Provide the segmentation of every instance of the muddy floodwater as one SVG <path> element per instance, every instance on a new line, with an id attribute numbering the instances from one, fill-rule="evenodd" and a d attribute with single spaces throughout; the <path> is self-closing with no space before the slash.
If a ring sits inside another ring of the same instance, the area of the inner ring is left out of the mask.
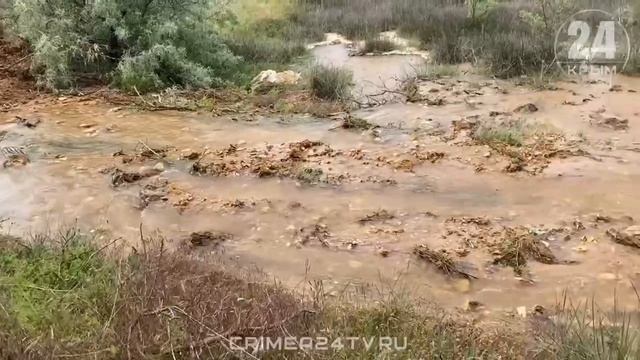
<path id="1" fill-rule="evenodd" d="M 318 119 L 305 115 L 263 114 L 216 116 L 206 112 L 148 112 L 93 103 L 78 103 L 25 106 L 0 115 L 0 131 L 6 132 L 0 147 L 22 147 L 31 160 L 27 165 L 0 169 L 0 218 L 9 218 L 2 226 L 19 235 L 76 223 L 106 240 L 121 237 L 135 248 L 141 224 L 145 233 L 161 232 L 176 248 L 189 239 L 193 232 L 223 234 L 222 240 L 199 247 L 203 255 L 218 252 L 244 266 L 257 266 L 292 287 L 310 278 L 325 280 L 324 290 L 334 295 L 351 286 L 373 289 L 398 282 L 415 294 L 449 307 L 462 307 L 469 299 L 481 302 L 491 309 L 510 309 L 520 306 L 553 305 L 565 290 L 577 298 L 595 298 L 603 305 L 612 305 L 615 291 L 619 303 L 631 306 L 638 302 L 632 286 L 640 280 L 640 250 L 632 242 L 616 241 L 616 235 L 633 232 L 640 223 L 640 106 L 640 80 L 618 76 L 614 89 L 604 82 L 561 82 L 557 89 L 540 91 L 476 75 L 421 82 L 420 90 L 429 101 L 393 102 L 344 115 L 363 119 L 378 127 L 358 130 L 340 128 L 341 119 Z M 495 148 L 467 141 L 464 134 L 468 124 L 499 119 L 520 119 L 554 129 L 555 140 L 530 149 L 518 164 Z M 313 50 L 321 61 L 335 61 L 352 68 L 362 89 L 371 89 L 371 82 L 411 71 L 412 57 L 345 57 L 340 45 Z M 501 241 L 509 241 L 514 234 L 532 235 L 554 258 L 529 258 L 520 270 L 501 262 Z M 449 274 L 413 252 L 422 243 L 437 251 L 444 250 L 469 276 Z M 42 119 L 36 127 L 29 127 L 16 123 L 15 116 Z"/>

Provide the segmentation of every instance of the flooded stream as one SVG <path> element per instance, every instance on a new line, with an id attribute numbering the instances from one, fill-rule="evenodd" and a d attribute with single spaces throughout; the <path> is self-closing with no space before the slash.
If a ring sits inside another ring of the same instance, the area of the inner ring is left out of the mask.
<path id="1" fill-rule="evenodd" d="M 256 266 L 293 287 L 306 279 L 325 279 L 325 290 L 332 295 L 351 285 L 372 288 L 397 281 L 414 293 L 449 307 L 462 307 L 469 300 L 479 301 L 491 309 L 510 309 L 518 306 L 553 305 L 565 290 L 577 298 L 595 298 L 604 305 L 612 305 L 614 290 L 620 303 L 633 306 L 637 301 L 632 287 L 640 275 L 640 249 L 613 242 L 605 231 L 636 226 L 640 220 L 637 186 L 640 182 L 640 121 L 638 107 L 640 80 L 620 77 L 618 90 L 610 91 L 608 84 L 560 83 L 557 90 L 538 91 L 490 79 L 468 77 L 425 82 L 426 92 L 444 97 L 441 105 L 396 102 L 358 111 L 354 114 L 380 127 L 371 132 L 340 129 L 336 121 L 299 115 L 257 115 L 248 120 L 202 113 L 148 112 L 115 108 L 97 103 L 73 103 L 25 107 L 0 115 L 0 130 L 7 133 L 0 146 L 23 147 L 32 161 L 26 166 L 0 169 L 0 218 L 11 219 L 3 226 L 18 235 L 77 222 L 82 228 L 108 238 L 121 237 L 136 247 L 141 223 L 145 232 L 159 231 L 176 247 L 193 231 L 218 231 L 233 235 L 219 247 L 202 249 L 204 253 L 221 252 L 247 266 Z M 580 146 L 579 155 L 544 158 L 549 163 L 537 174 L 503 172 L 505 159 L 484 145 L 462 145 L 444 138 L 457 120 L 509 112 L 526 103 L 536 104 L 537 111 L 517 116 L 554 127 Z M 551 265 L 529 260 L 526 276 L 494 262 L 495 250 L 483 243 L 506 228 L 522 227 L 547 234 L 545 243 L 561 261 Z M 341 44 L 314 49 L 319 60 L 351 68 L 362 92 L 373 92 L 379 84 L 411 71 L 418 57 L 348 57 Z M 446 249 L 469 268 L 476 279 L 452 278 L 412 254 L 417 244 L 427 244 L 436 249 Z M 253 170 L 265 161 L 287 157 L 293 165 L 317 170 L 325 180 L 307 184 L 298 176 L 267 176 Z M 227 165 L 215 175 L 194 173 L 189 153 L 207 150 Z M 141 180 L 114 187 L 112 174 L 114 167 L 151 173 Z M 628 120 L 628 130 L 599 127 L 592 123 L 599 113 Z M 162 199 L 140 205 L 141 195 L 156 181 L 164 181 Z M 43 120 L 35 129 L 14 123 L 14 115 Z M 148 148 L 166 150 L 165 157 L 133 157 Z M 304 156 L 294 157 L 293 149 L 305 140 L 318 143 L 303 147 Z M 384 210 L 386 217 L 366 217 Z M 405 162 L 429 157 L 404 167 Z"/>

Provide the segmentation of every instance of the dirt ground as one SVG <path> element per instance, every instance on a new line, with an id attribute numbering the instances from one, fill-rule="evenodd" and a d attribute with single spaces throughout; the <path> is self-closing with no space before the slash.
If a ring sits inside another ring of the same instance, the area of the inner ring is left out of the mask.
<path id="1" fill-rule="evenodd" d="M 30 54 L 26 45 L 19 42 L 14 42 L 0 38 L 0 105 L 1 103 L 0 111 L 5 111 L 17 105 L 22 104 L 34 99 L 39 95 L 35 85 L 35 81 L 29 72 L 30 68 Z"/>

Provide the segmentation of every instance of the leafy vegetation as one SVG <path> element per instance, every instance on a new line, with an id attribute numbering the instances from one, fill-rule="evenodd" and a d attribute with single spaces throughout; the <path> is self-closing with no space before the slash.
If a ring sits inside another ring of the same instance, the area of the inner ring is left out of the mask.
<path id="1" fill-rule="evenodd" d="M 85 77 L 102 77 L 106 75 L 124 88 L 130 90 L 137 87 L 139 91 L 154 90 L 174 85 L 197 88 L 219 84 L 228 70 L 238 62 L 238 58 L 231 53 L 220 39 L 211 23 L 215 16 L 215 5 L 200 1 L 124 1 L 110 0 L 98 2 L 80 2 L 61 0 L 43 2 L 35 0 L 17 0 L 13 3 L 12 22 L 14 32 L 28 41 L 33 47 L 32 67 L 41 85 L 50 88 L 62 88 L 72 86 Z"/>

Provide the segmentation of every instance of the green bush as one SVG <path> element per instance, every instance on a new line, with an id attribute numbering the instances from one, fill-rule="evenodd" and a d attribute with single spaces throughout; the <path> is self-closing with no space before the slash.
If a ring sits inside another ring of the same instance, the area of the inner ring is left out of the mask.
<path id="1" fill-rule="evenodd" d="M 351 90 L 353 83 L 353 74 L 349 71 L 338 67 L 319 65 L 313 65 L 308 72 L 309 86 L 313 94 L 317 97 L 323 99 L 335 101 L 346 100 L 351 96 Z"/>
<path id="2" fill-rule="evenodd" d="M 206 87 L 214 83 L 207 68 L 188 60 L 185 50 L 171 45 L 155 45 L 150 49 L 134 57 L 125 56 L 117 67 L 118 81 L 119 86 L 127 91 L 136 90 L 142 92 L 146 92 L 176 85 L 199 87 Z"/>
<path id="3" fill-rule="evenodd" d="M 69 87 L 75 84 L 80 74 L 108 75 L 129 90 L 134 86 L 142 90 L 152 90 L 173 85 L 197 87 L 210 86 L 220 83 L 238 61 L 220 39 L 215 30 L 214 8 L 208 2 L 202 1 L 193 2 L 184 0 L 132 1 L 107 0 L 101 1 L 83 1 L 53 0 L 44 2 L 37 0 L 16 0 L 12 7 L 11 24 L 14 32 L 28 41 L 34 47 L 32 69 L 41 85 L 53 89 Z"/>

